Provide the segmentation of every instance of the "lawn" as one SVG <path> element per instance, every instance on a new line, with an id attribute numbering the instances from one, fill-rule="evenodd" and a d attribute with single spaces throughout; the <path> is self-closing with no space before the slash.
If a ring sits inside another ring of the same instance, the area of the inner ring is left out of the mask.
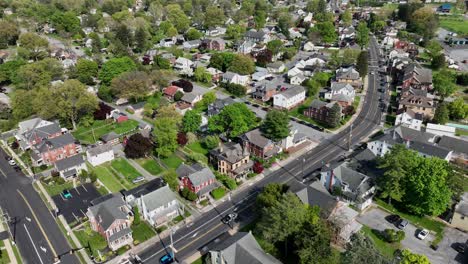
<path id="1" fill-rule="evenodd" d="M 468 130 L 460 129 L 457 128 L 456 131 L 456 135 L 459 136 L 468 136 Z"/>
<path id="2" fill-rule="evenodd" d="M 354 102 L 352 104 L 355 109 L 356 111 L 358 107 L 360 102 L 361 98 L 360 96 L 356 96 Z"/>
<path id="3" fill-rule="evenodd" d="M 102 236 L 98 233 L 91 230 L 89 223 L 86 223 L 83 230 L 74 231 L 75 234 L 79 241 L 80 241 L 81 245 L 90 245 L 92 251 L 92 255 L 95 256 L 99 256 L 97 252 L 98 250 L 100 251 L 104 250 L 107 246 L 107 243 L 103 236 Z M 91 253 L 88 247 L 87 249 L 88 253 Z"/>
<path id="4" fill-rule="evenodd" d="M 10 263 L 9 255 L 8 254 L 6 250 L 1 250 L 0 259 L 0 264 L 6 264 Z"/>
<path id="5" fill-rule="evenodd" d="M 162 162 L 168 167 L 173 169 L 177 169 L 179 166 L 183 161 L 181 158 L 174 154 L 166 158 L 162 159 Z"/>
<path id="6" fill-rule="evenodd" d="M 118 158 L 120 159 L 116 159 L 111 162 L 111 167 L 121 174 L 130 182 L 141 175 L 137 170 L 128 163 L 128 161 L 122 158 Z"/>
<path id="7" fill-rule="evenodd" d="M 381 239 L 381 237 L 376 234 L 372 229 L 366 226 L 363 226 L 361 230 L 364 234 L 368 236 L 373 241 L 375 246 L 379 251 L 382 255 L 387 256 L 385 257 L 393 258 L 394 254 L 395 251 L 399 248 L 399 244 L 391 244 Z"/>
<path id="8" fill-rule="evenodd" d="M 190 264 L 203 264 L 203 261 L 201 256 L 200 258 L 199 258 Z"/>
<path id="9" fill-rule="evenodd" d="M 156 175 L 160 174 L 163 170 L 155 160 L 150 158 L 146 158 L 144 159 L 140 159 L 136 160 L 138 164 L 144 168 L 147 171 L 153 175 Z"/>
<path id="10" fill-rule="evenodd" d="M 125 134 L 137 128 L 138 126 L 138 122 L 134 120 L 130 120 L 119 123 L 108 123 L 108 121 L 102 120 L 98 120 L 94 122 L 92 126 L 88 127 L 80 126 L 72 133 L 74 137 L 82 142 L 89 143 L 91 144 L 96 142 L 102 136 L 112 131 L 120 135 Z"/>
<path id="11" fill-rule="evenodd" d="M 133 224 L 131 227 L 132 231 L 133 231 L 132 235 L 134 239 L 134 241 L 139 243 L 143 242 L 156 235 L 155 231 L 146 223 L 146 222 L 142 221 L 137 225 Z"/>
<path id="12" fill-rule="evenodd" d="M 443 233 L 445 226 L 444 224 L 438 221 L 428 218 L 430 217 L 423 216 L 423 217 L 412 215 L 402 212 L 398 210 L 394 207 L 379 199 L 376 199 L 376 203 L 381 207 L 391 212 L 399 215 L 403 218 L 406 219 L 413 224 L 418 227 L 424 228 L 436 232 L 436 238 L 432 243 L 437 244 L 441 241 L 443 237 Z"/>
<path id="13" fill-rule="evenodd" d="M 224 198 L 225 193 L 225 189 L 222 187 L 220 187 L 216 189 L 211 192 L 211 196 L 216 200 L 218 200 L 222 198 L 223 196 Z"/>
<path id="14" fill-rule="evenodd" d="M 204 147 L 200 141 L 197 141 L 191 144 L 187 145 L 187 148 L 193 151 L 201 154 L 206 155 L 208 154 L 209 150 Z"/>
<path id="15" fill-rule="evenodd" d="M 123 189 L 126 189 L 124 185 L 122 185 L 116 177 L 107 167 L 103 166 L 98 166 L 94 168 L 94 172 L 95 172 L 99 180 L 112 192 L 118 192 Z"/>
<path id="16" fill-rule="evenodd" d="M 63 184 L 57 185 L 59 184 L 52 183 L 52 181 L 49 183 L 43 183 L 43 185 L 50 196 L 54 196 L 60 194 L 63 190 L 68 189 L 72 189 L 73 187 L 73 183 L 71 182 L 67 182 Z"/>
<path id="17" fill-rule="evenodd" d="M 458 34 L 463 36 L 468 35 L 468 20 L 466 20 L 461 16 L 439 16 L 440 27 L 441 27 L 450 31 L 458 33 Z"/>

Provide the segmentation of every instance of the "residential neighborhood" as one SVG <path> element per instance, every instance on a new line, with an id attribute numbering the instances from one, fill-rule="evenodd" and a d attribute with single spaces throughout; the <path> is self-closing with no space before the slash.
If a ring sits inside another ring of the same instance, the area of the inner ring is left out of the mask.
<path id="1" fill-rule="evenodd" d="M 100 0 L 52 1 L 15 0 L 0 2 L 0 263 L 160 263 L 220 263 L 225 264 L 254 263 L 407 264 L 468 264 L 468 2 L 461 0 L 434 1 L 322 0 L 278 1 L 269 0 L 217 1 Z"/>

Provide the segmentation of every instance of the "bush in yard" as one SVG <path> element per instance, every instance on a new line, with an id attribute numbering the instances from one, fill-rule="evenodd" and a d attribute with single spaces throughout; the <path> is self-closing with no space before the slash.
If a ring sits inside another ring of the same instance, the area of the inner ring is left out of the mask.
<path id="1" fill-rule="evenodd" d="M 216 189 L 211 192 L 211 196 L 216 200 L 218 200 L 222 198 L 225 194 L 225 189 L 221 187 Z"/>
<path id="2" fill-rule="evenodd" d="M 192 152 L 194 153 L 189 153 L 187 156 L 188 159 L 193 162 L 204 162 L 206 159 L 205 155 L 204 155 L 200 153 Z"/>
<path id="3" fill-rule="evenodd" d="M 180 91 L 177 91 L 175 95 L 174 96 L 174 101 L 176 101 L 176 102 L 180 101 L 183 96 L 184 96 L 184 93 Z"/>
<path id="4" fill-rule="evenodd" d="M 237 96 L 242 96 L 246 95 L 247 91 L 247 89 L 245 86 L 238 84 L 233 83 L 229 83 L 225 85 L 225 89 L 230 93 Z"/>
<path id="5" fill-rule="evenodd" d="M 65 181 L 62 177 L 58 177 L 55 179 L 55 183 L 58 185 L 61 185 L 65 183 Z"/>
<path id="6" fill-rule="evenodd" d="M 107 119 L 107 115 L 114 109 L 103 102 L 100 102 L 98 106 L 98 108 L 93 114 L 94 119 L 97 120 L 105 120 Z"/>
<path id="7" fill-rule="evenodd" d="M 91 171 L 88 176 L 89 176 L 89 178 L 92 183 L 96 182 L 97 178 L 97 174 L 93 171 Z"/>
<path id="8" fill-rule="evenodd" d="M 47 169 L 47 165 L 43 164 L 42 165 L 41 164 L 39 168 L 42 170 L 46 170 Z"/>
<path id="9" fill-rule="evenodd" d="M 187 188 L 183 188 L 181 191 L 181 196 L 188 200 L 193 202 L 194 201 L 198 198 L 197 194 L 193 192 Z"/>
<path id="10" fill-rule="evenodd" d="M 173 191 L 177 190 L 178 186 L 178 180 L 177 175 L 175 172 L 175 170 L 168 170 L 164 172 L 162 176 L 163 179 L 169 186 Z"/>
<path id="11" fill-rule="evenodd" d="M 215 135 L 211 135 L 213 136 L 209 136 L 205 137 L 205 138 L 202 143 L 207 149 L 213 149 L 217 147 L 219 143 L 219 137 Z"/>
<path id="12" fill-rule="evenodd" d="M 384 231 L 385 239 L 390 243 L 398 242 L 402 241 L 405 237 L 405 232 L 401 230 L 395 231 L 397 230 L 391 229 L 385 229 Z"/>
<path id="13" fill-rule="evenodd" d="M 134 217 L 133 224 L 135 225 L 139 225 L 141 221 L 140 213 L 138 207 L 136 206 L 134 207 L 133 208 Z"/>
<path id="14" fill-rule="evenodd" d="M 180 146 L 184 146 L 188 143 L 188 139 L 186 134 L 182 132 L 179 132 L 177 135 L 177 142 Z"/>
<path id="15" fill-rule="evenodd" d="M 253 171 L 257 174 L 258 174 L 262 173 L 264 169 L 262 164 L 260 162 L 256 161 L 253 166 Z"/>
<path id="16" fill-rule="evenodd" d="M 19 148 L 19 143 L 16 141 L 15 141 L 11 144 L 11 148 L 15 150 Z"/>
<path id="17" fill-rule="evenodd" d="M 189 93 L 193 91 L 193 84 L 189 81 L 182 79 L 180 79 L 177 81 L 172 82 L 172 85 L 177 86 L 182 88 L 185 93 Z"/>
<path id="18" fill-rule="evenodd" d="M 51 176 L 54 177 L 58 177 L 59 176 L 59 172 L 54 170 L 54 171 L 51 172 Z"/>
<path id="19" fill-rule="evenodd" d="M 133 159 L 145 157 L 149 155 L 153 149 L 153 145 L 151 139 L 147 138 L 143 136 L 139 133 L 133 135 L 128 138 L 127 143 L 124 150 L 126 156 Z"/>

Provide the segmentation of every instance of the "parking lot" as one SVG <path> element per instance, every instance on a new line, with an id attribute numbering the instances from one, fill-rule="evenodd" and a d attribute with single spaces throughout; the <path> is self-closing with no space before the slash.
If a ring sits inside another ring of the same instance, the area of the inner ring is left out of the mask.
<path id="1" fill-rule="evenodd" d="M 70 189 L 71 198 L 66 198 L 61 194 L 52 197 L 59 210 L 59 214 L 62 214 L 66 220 L 69 224 L 79 219 L 79 218 L 86 217 L 86 212 L 89 205 L 91 201 L 101 196 L 101 195 L 97 190 L 92 183 L 87 183 L 76 188 Z"/>
<path id="2" fill-rule="evenodd" d="M 462 232 L 452 228 L 445 228 L 444 238 L 441 242 L 437 251 L 430 248 L 430 244 L 434 239 L 434 234 L 430 234 L 422 241 L 415 236 L 420 229 L 409 223 L 404 230 L 406 235 L 404 240 L 400 242 L 403 248 L 409 249 L 413 252 L 419 254 L 426 255 L 433 264 L 440 263 L 440 264 L 455 263 L 466 263 L 467 257 L 458 253 L 453 247 L 455 243 L 465 241 L 468 239 L 468 235 Z M 398 230 L 396 226 L 385 219 L 390 214 L 378 208 L 373 208 L 358 217 L 357 221 L 364 225 L 377 230 L 382 231 L 388 228 Z"/>

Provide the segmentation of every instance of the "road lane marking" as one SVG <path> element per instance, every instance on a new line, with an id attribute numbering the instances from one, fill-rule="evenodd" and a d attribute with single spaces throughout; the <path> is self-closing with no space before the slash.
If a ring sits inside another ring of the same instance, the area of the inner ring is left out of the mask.
<path id="1" fill-rule="evenodd" d="M 21 192 L 21 191 L 17 189 L 17 191 L 23 199 L 31 212 L 36 222 L 40 229 L 48 244 L 55 258 L 56 255 L 57 257 L 57 254 L 49 239 L 40 222 L 34 211 L 29 203 L 25 197 Z"/>
<path id="2" fill-rule="evenodd" d="M 7 177 L 6 175 L 1 168 L 0 167 L 0 172 L 6 179 Z"/>
<path id="3" fill-rule="evenodd" d="M 41 263 L 44 264 L 40 255 L 36 247 L 28 230 L 25 224 L 23 224 L 23 225 L 30 240 L 31 244 L 32 244 L 37 255 Z"/>

